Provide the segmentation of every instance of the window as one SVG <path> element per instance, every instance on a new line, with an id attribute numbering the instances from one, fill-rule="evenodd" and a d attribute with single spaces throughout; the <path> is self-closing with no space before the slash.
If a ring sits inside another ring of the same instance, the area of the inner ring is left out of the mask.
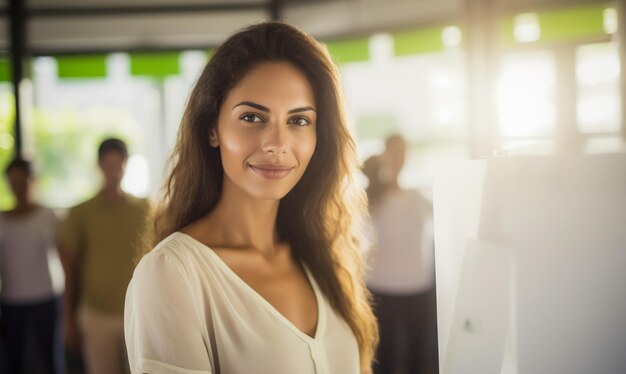
<path id="1" fill-rule="evenodd" d="M 38 180 L 39 195 L 42 202 L 52 207 L 69 207 L 93 195 L 100 186 L 100 176 L 97 167 L 97 148 L 100 141 L 109 136 L 119 137 L 127 141 L 130 153 L 125 177 L 121 185 L 127 192 L 143 197 L 156 195 L 162 181 L 166 162 L 172 149 L 182 112 L 191 87 L 206 60 L 205 53 L 185 52 L 180 55 L 180 74 L 156 77 L 134 75 L 131 71 L 131 56 L 122 53 L 105 56 L 106 66 L 101 77 L 91 78 L 87 77 L 67 79 L 58 78 L 58 64 L 54 58 L 39 57 L 35 60 L 33 81 L 35 97 L 32 129 L 27 129 L 30 137 L 25 140 L 27 154 L 33 156 L 40 173 Z M 151 68 L 142 55 L 143 68 Z"/>
<path id="2" fill-rule="evenodd" d="M 534 51 L 530 52 L 513 53 L 502 57 L 501 72 L 497 90 L 499 128 L 501 136 L 511 138 L 536 137 L 552 135 L 556 127 L 556 87 L 555 60 L 552 53 L 548 51 Z"/>
<path id="3" fill-rule="evenodd" d="M 583 133 L 589 134 L 598 133 L 614 133 L 620 131 L 622 119 L 620 96 L 620 62 L 617 43 L 612 42 L 585 45 L 578 47 L 576 51 L 577 108 L 577 121 L 579 130 Z"/>
<path id="4" fill-rule="evenodd" d="M 373 44 L 384 42 L 384 38 L 374 37 L 369 49 L 373 53 L 369 61 L 346 64 L 340 67 L 350 120 L 354 124 L 359 145 L 360 159 L 364 159 L 384 149 L 384 139 L 393 133 L 401 133 L 407 140 L 409 146 L 404 170 L 400 176 L 400 183 L 405 187 L 425 188 L 425 194 L 430 189 L 435 168 L 440 161 L 468 158 L 465 90 L 464 59 L 463 51 L 459 48 L 443 48 L 438 51 L 397 56 L 390 55 L 394 48 L 385 48 Z M 379 53 L 388 53 L 386 58 L 376 55 Z"/>

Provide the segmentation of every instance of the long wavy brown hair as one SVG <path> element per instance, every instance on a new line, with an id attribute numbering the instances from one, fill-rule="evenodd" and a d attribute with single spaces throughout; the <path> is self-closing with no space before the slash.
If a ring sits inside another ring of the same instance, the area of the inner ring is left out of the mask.
<path id="1" fill-rule="evenodd" d="M 249 27 L 233 35 L 216 50 L 200 76 L 190 96 L 180 127 L 176 146 L 170 162 L 171 170 L 164 186 L 164 199 L 155 216 L 154 244 L 207 214 L 216 206 L 222 192 L 223 170 L 219 150 L 209 146 L 209 131 L 216 126 L 220 108 L 228 93 L 249 70 L 263 62 L 288 62 L 300 69 L 307 77 L 314 90 L 318 114 L 316 149 L 305 173 L 293 189 L 281 200 L 277 218 L 277 230 L 281 238 L 289 243 L 295 259 L 309 268 L 329 302 L 343 316 L 358 340 L 362 372 L 369 372 L 378 338 L 377 324 L 370 306 L 370 295 L 364 285 L 361 252 L 361 229 L 367 204 L 363 192 L 357 188 L 354 177 L 358 167 L 354 143 L 348 129 L 337 70 L 325 48 L 313 38 L 290 25 L 278 22 L 268 22 Z"/>

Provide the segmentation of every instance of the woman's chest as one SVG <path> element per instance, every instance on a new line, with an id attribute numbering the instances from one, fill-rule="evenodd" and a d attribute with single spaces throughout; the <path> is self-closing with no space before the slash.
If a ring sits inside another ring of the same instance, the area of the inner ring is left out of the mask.
<path id="1" fill-rule="evenodd" d="M 205 338 L 211 353 L 213 368 L 220 368 L 220 373 L 314 373 L 319 374 L 334 373 L 358 374 L 359 353 L 356 339 L 346 322 L 332 309 L 319 289 L 313 277 L 305 269 L 301 277 L 263 277 L 263 271 L 256 273 L 244 273 L 236 265 L 231 268 L 212 253 L 207 256 L 208 260 L 198 278 L 196 291 L 202 293 L 200 310 L 204 313 L 207 328 Z M 303 324 L 298 323 L 298 318 L 303 318 L 310 328 L 308 333 Z"/>
<path id="2" fill-rule="evenodd" d="M 214 368 L 220 367 L 216 372 L 237 374 L 242 373 L 268 373 L 279 374 L 296 373 L 327 374 L 336 373 L 357 374 L 359 358 L 358 348 L 355 337 L 347 324 L 323 302 L 320 317 L 314 338 L 303 333 L 281 316 L 261 304 L 251 303 L 226 302 L 220 306 L 218 302 L 211 314 L 213 328 L 208 331 L 209 337 L 215 347 L 212 353 Z"/>
<path id="3" fill-rule="evenodd" d="M 288 258 L 283 260 L 278 259 L 270 264 L 265 261 L 247 257 L 239 254 L 233 256 L 228 253 L 215 252 L 221 257 L 228 269 L 232 272 L 234 287 L 239 286 L 242 298 L 249 298 L 251 302 L 256 302 L 278 314 L 299 331 L 309 336 L 314 336 L 319 317 L 318 312 L 319 308 L 316 292 L 305 271 Z"/>

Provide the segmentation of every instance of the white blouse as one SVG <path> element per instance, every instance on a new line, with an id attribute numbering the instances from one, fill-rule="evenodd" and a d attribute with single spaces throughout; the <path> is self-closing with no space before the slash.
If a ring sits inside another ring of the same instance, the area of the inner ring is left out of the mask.
<path id="1" fill-rule="evenodd" d="M 169 236 L 141 260 L 136 269 L 127 291 L 125 309 L 125 336 L 132 373 L 227 374 L 283 374 L 306 373 L 329 374 L 334 373 L 359 374 L 359 355 L 357 342 L 349 326 L 330 306 L 307 269 L 307 275 L 314 291 L 318 307 L 318 319 L 314 339 L 302 332 L 229 268 L 214 251 L 186 234 L 177 232 Z"/>

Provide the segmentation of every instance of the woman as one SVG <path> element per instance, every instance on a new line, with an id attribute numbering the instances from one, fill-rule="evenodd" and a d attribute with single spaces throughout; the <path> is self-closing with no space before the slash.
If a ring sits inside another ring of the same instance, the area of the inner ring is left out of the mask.
<path id="1" fill-rule="evenodd" d="M 313 38 L 284 23 L 262 23 L 235 34 L 216 50 L 193 90 L 182 121 L 163 204 L 155 219 L 155 248 L 140 261 L 127 292 L 125 326 L 131 370 L 137 373 L 347 373 L 369 372 L 378 333 L 362 277 L 359 232 L 366 201 L 353 180 L 357 167 L 354 145 L 347 129 L 336 69 L 326 51 Z"/>
<path id="2" fill-rule="evenodd" d="M 51 210 L 37 204 L 33 198 L 33 185 L 34 181 L 31 162 L 18 158 L 10 162 L 5 171 L 8 183 L 16 201 L 15 209 L 0 213 L 0 282 L 2 286 L 0 294 L 0 311 L 3 323 L 2 338 L 6 351 L 7 364 L 9 373 L 20 373 L 29 367 L 27 360 L 33 355 L 24 354 L 28 347 L 27 340 L 32 339 L 38 354 L 34 358 L 40 362 L 40 370 L 44 373 L 65 373 L 63 347 L 60 320 L 61 295 L 63 291 L 63 275 L 56 247 L 57 219 Z"/>

